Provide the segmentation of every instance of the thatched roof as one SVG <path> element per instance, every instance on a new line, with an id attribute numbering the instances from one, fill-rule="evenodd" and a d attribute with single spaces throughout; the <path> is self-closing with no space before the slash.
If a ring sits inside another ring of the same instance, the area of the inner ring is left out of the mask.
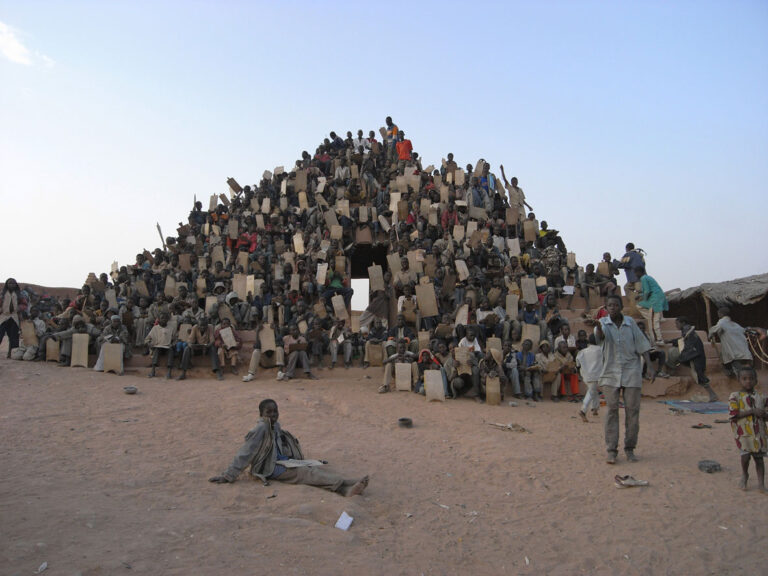
<path id="1" fill-rule="evenodd" d="M 715 306 L 732 305 L 751 305 L 763 299 L 768 293 L 768 273 L 717 283 L 706 283 L 682 291 L 674 290 L 666 294 L 670 303 L 679 303 L 699 295 L 706 296 Z"/>

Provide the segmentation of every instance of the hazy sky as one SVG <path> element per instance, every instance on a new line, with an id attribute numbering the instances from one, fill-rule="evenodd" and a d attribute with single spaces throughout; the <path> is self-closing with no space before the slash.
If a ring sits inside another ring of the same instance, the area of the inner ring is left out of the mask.
<path id="1" fill-rule="evenodd" d="M 768 184 L 768 1 L 679 2 L 289 2 L 0 1 L 0 191 L 3 244 L 0 277 L 53 286 L 79 286 L 90 272 L 108 271 L 112 260 L 129 265 L 137 252 L 159 246 L 156 221 L 168 236 L 187 215 L 194 198 L 227 191 L 226 177 L 253 184 L 265 169 L 292 164 L 303 149 L 311 152 L 329 131 L 377 130 L 389 114 L 407 134 L 427 165 L 453 151 L 460 166 L 484 157 L 498 176 L 500 164 L 517 177 L 538 217 L 558 229 L 581 265 L 599 260 L 604 250 L 620 257 L 628 240 L 647 251 L 648 272 L 668 289 L 768 272 L 768 252 L 763 250 Z"/>

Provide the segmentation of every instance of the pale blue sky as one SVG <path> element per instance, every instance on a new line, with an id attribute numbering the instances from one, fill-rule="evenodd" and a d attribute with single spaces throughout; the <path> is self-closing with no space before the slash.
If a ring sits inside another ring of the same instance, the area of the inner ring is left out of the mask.
<path id="1" fill-rule="evenodd" d="M 311 151 L 331 131 L 377 130 L 388 114 L 404 129 L 428 165 L 452 151 L 461 165 L 483 158 L 517 176 L 538 216 L 557 228 L 581 265 L 598 260 L 604 250 L 620 257 L 628 240 L 647 251 L 648 272 L 666 289 L 768 272 L 768 253 L 763 249 L 768 183 L 768 2 L 380 2 L 23 2 L 0 1 L 0 194 L 5 248 L 0 263 L 0 278 L 51 285 L 79 286 L 90 271 L 108 271 L 111 262 L 130 263 L 137 251 L 159 245 L 155 222 L 169 235 L 186 216 L 194 198 L 226 191 L 225 178 L 233 176 L 242 184 L 257 182 L 263 170 L 293 163 L 303 149 Z"/>

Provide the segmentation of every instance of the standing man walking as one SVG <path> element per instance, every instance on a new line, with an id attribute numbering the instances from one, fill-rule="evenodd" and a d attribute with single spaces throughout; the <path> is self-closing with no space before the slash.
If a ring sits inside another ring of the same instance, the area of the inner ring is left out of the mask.
<path id="1" fill-rule="evenodd" d="M 649 357 L 650 343 L 631 317 L 622 315 L 623 304 L 620 295 L 609 295 L 606 300 L 606 309 L 609 315 L 600 319 L 597 329 L 597 338 L 602 347 L 603 367 L 599 380 L 607 405 L 607 411 L 604 428 L 608 464 L 615 464 L 618 453 L 619 425 L 619 398 L 623 397 L 625 412 L 625 426 L 624 449 L 628 461 L 633 462 L 637 461 L 634 451 L 638 440 L 642 377 L 642 368 L 641 357 L 645 359 L 649 377 L 654 379 L 655 371 Z"/>

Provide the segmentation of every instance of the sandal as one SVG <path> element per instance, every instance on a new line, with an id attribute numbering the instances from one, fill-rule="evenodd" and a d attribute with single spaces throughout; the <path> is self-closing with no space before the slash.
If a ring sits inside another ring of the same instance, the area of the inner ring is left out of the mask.
<path id="1" fill-rule="evenodd" d="M 633 476 L 629 475 L 624 476 L 616 475 L 614 479 L 616 487 L 619 488 L 639 486 L 648 486 L 650 482 L 642 480 L 636 480 Z"/>

